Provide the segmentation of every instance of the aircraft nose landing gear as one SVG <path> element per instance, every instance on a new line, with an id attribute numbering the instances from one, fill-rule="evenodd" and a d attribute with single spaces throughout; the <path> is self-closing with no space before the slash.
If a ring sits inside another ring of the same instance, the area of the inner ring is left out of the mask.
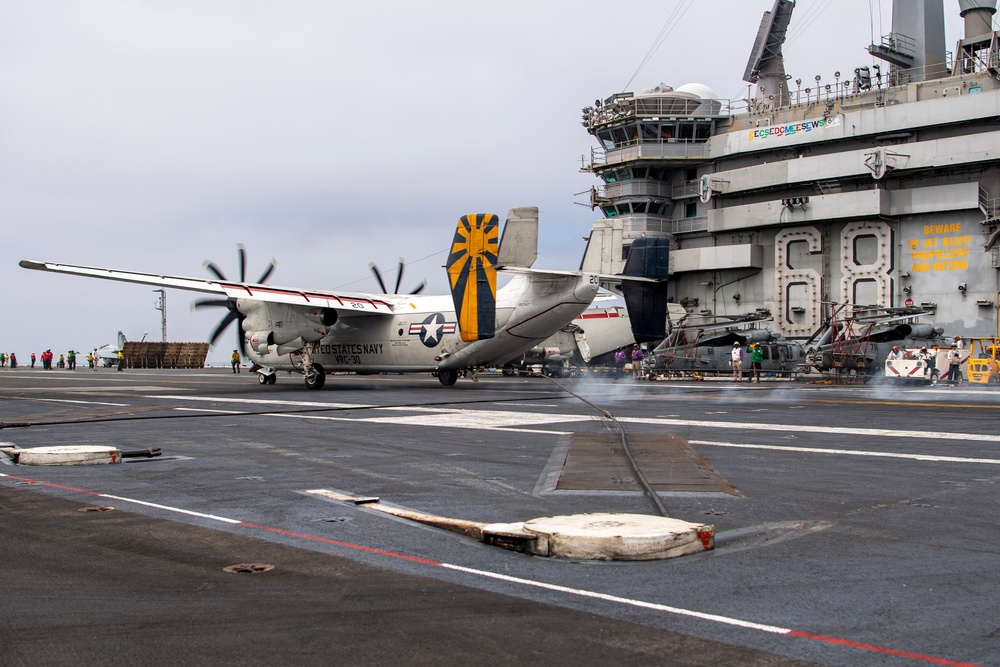
<path id="1" fill-rule="evenodd" d="M 257 370 L 258 382 L 262 385 L 274 385 L 276 382 L 276 372 L 272 369 L 264 368 L 260 368 Z"/>

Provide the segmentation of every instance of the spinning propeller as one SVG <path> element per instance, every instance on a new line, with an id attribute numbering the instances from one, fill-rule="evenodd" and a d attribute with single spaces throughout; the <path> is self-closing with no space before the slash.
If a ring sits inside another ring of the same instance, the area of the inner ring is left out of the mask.
<path id="1" fill-rule="evenodd" d="M 213 331 L 209 339 L 210 344 L 214 347 L 218 339 L 229 325 L 234 321 L 238 321 L 237 334 L 237 348 L 245 354 L 243 330 L 242 323 L 246 317 L 236 308 L 236 298 L 223 298 L 219 299 L 201 299 L 196 301 L 191 305 L 195 309 L 214 307 L 223 307 L 229 310 Z M 239 282 L 246 283 L 246 252 L 243 244 L 237 244 L 239 267 Z M 206 260 L 203 267 L 223 282 L 228 280 L 219 268 L 213 262 Z M 276 261 L 272 259 L 255 284 L 264 284 L 276 267 Z"/>
<path id="2" fill-rule="evenodd" d="M 392 294 L 399 294 L 399 292 L 405 264 L 403 258 L 399 258 L 395 288 Z M 378 268 L 374 263 L 370 263 L 369 266 L 373 273 L 383 293 L 390 294 L 386 287 L 381 274 Z M 410 295 L 420 294 L 426 286 L 426 280 L 422 280 L 417 287 L 409 292 Z"/>

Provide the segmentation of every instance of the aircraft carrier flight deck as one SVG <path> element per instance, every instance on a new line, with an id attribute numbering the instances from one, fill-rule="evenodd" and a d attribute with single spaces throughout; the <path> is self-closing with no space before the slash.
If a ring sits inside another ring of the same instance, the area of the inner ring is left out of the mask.
<path id="1" fill-rule="evenodd" d="M 126 451 L 125 462 L 105 465 L 29 465 L 0 454 L 1 598 L 0 665 L 161 664 L 436 664 L 473 659 L 481 663 L 716 665 L 1000 665 L 1000 600 L 995 575 L 1000 549 L 1000 433 L 1000 392 L 985 386 L 830 386 L 798 381 L 639 382 L 606 378 L 550 380 L 486 375 L 445 388 L 430 375 L 332 375 L 322 391 L 308 391 L 296 377 L 261 387 L 253 376 L 222 370 L 44 371 L 4 368 L 0 370 L 1 441 L 10 449 L 95 445 Z M 497 545 L 404 513 L 457 522 L 513 523 L 544 517 L 598 513 L 661 514 L 607 437 L 613 423 L 623 427 L 639 465 L 670 517 L 715 526 L 715 548 L 672 558 L 642 561 L 606 561 L 537 556 Z"/>

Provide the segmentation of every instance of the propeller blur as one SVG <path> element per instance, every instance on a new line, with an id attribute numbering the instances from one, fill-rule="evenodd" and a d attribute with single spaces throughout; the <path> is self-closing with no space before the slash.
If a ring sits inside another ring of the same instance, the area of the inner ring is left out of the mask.
<path id="1" fill-rule="evenodd" d="M 214 347 L 218 340 L 229 325 L 236 321 L 239 325 L 236 329 L 236 349 L 242 350 L 243 356 L 247 355 L 242 326 L 245 317 L 236 306 L 236 298 L 231 298 L 200 299 L 193 302 L 191 308 L 197 310 L 215 307 L 224 307 L 228 311 L 220 321 L 209 337 L 209 343 Z M 246 251 L 243 244 L 238 244 L 237 248 L 239 272 L 239 282 L 244 283 L 246 279 Z M 225 281 L 226 277 L 218 266 L 207 259 L 202 266 L 221 281 Z M 260 285 L 265 284 L 277 265 L 272 257 L 267 267 L 255 283 Z"/>

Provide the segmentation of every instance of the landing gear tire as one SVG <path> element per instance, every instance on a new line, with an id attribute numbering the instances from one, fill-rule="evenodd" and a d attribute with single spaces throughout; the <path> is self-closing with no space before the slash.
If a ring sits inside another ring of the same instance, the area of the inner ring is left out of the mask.
<path id="1" fill-rule="evenodd" d="M 268 384 L 269 378 L 267 375 L 262 374 L 258 374 L 258 380 L 259 384 L 264 385 Z"/>
<path id="2" fill-rule="evenodd" d="M 325 378 L 326 374 L 324 369 L 318 364 L 313 364 L 312 366 L 314 374 L 305 376 L 305 383 L 307 388 L 313 390 L 321 389 L 325 383 Z"/>
<path id="3" fill-rule="evenodd" d="M 437 376 L 442 385 L 448 387 L 455 385 L 458 378 L 458 372 L 454 370 L 438 370 Z"/>
<path id="4" fill-rule="evenodd" d="M 268 376 L 267 377 L 267 384 L 272 385 L 276 384 L 276 374 L 272 374 Z"/>

